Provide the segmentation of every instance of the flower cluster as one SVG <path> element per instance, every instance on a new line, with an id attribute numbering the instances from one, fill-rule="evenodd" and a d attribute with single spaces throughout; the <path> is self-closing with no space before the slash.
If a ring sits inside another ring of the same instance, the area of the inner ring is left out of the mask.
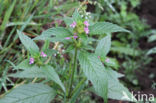
<path id="1" fill-rule="evenodd" d="M 89 22 L 87 21 L 82 22 L 78 22 L 78 23 L 74 21 L 71 25 L 70 23 L 70 27 L 76 30 L 74 31 L 80 33 L 86 32 L 84 33 L 89 34 Z M 72 38 L 77 39 L 78 37 L 76 33 L 73 34 L 75 35 L 71 37 L 67 37 L 64 39 L 68 40 Z"/>
<path id="2" fill-rule="evenodd" d="M 47 57 L 47 56 L 42 50 L 41 55 L 41 57 Z"/>
<path id="3" fill-rule="evenodd" d="M 33 57 L 30 57 L 29 62 L 29 64 L 34 64 L 35 60 Z M 47 54 L 46 54 L 42 51 L 40 55 L 42 57 L 47 57 Z"/>
<path id="4" fill-rule="evenodd" d="M 70 25 L 70 27 L 75 28 L 77 24 L 75 21 Z"/>
<path id="5" fill-rule="evenodd" d="M 31 57 L 29 60 L 29 64 L 33 64 L 34 62 L 34 58 Z"/>
<path id="6" fill-rule="evenodd" d="M 88 29 L 89 25 L 88 21 L 84 21 L 84 26 L 85 24 L 84 30 L 86 34 L 89 34 L 89 27 Z"/>

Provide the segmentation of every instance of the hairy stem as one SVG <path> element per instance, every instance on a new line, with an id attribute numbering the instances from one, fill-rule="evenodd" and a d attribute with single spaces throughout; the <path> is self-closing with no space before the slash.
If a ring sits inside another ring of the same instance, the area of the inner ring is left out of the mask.
<path id="1" fill-rule="evenodd" d="M 74 79 L 74 75 L 76 67 L 77 55 L 77 46 L 75 49 L 74 62 L 74 64 L 71 75 L 70 78 L 71 76 L 70 86 L 69 90 L 68 97 L 70 97 L 72 92 L 72 86 Z"/>

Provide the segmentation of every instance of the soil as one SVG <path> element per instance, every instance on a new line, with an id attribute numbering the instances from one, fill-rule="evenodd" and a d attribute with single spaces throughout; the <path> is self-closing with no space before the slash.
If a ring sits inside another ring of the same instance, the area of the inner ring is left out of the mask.
<path id="1" fill-rule="evenodd" d="M 147 20 L 147 23 L 151 25 L 152 28 L 156 29 L 156 4 L 155 0 L 142 0 L 142 3 L 140 7 L 142 7 L 138 10 L 138 14 L 141 15 L 139 16 Z"/>

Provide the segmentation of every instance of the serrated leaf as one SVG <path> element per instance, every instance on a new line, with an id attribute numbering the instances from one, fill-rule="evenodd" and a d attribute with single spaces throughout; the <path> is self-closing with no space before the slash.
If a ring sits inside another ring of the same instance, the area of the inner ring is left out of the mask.
<path id="1" fill-rule="evenodd" d="M 90 29 L 90 34 L 94 35 L 99 34 L 107 34 L 115 32 L 129 32 L 129 31 L 115 24 L 114 24 L 107 22 L 100 22 L 96 23 L 94 25 L 90 26 L 89 31 Z"/>
<path id="2" fill-rule="evenodd" d="M 27 59 L 24 60 L 15 67 L 15 69 L 28 69 L 36 67 L 36 65 L 33 65 L 33 66 L 29 64 L 29 60 Z"/>
<path id="3" fill-rule="evenodd" d="M 76 22 L 81 20 L 82 19 L 77 9 L 75 9 L 75 10 L 72 17 L 75 22 L 76 20 Z"/>
<path id="4" fill-rule="evenodd" d="M 135 98 L 133 98 L 132 94 L 129 92 L 127 88 L 123 86 L 124 85 L 120 83 L 118 79 L 121 75 L 120 75 L 116 72 L 110 69 L 107 69 L 108 79 L 108 98 L 119 100 L 134 101 L 135 101 Z"/>
<path id="5" fill-rule="evenodd" d="M 39 53 L 39 48 L 38 47 L 32 39 L 22 33 L 21 31 L 17 30 L 17 32 L 22 43 L 25 47 L 31 54 L 38 53 Z"/>
<path id="6" fill-rule="evenodd" d="M 48 86 L 40 83 L 36 83 L 34 84 L 26 84 L 18 87 L 12 90 L 10 93 L 6 94 L 6 96 L 4 98 L 0 99 L 0 103 L 50 103 L 52 99 L 56 96 L 56 94 L 54 90 Z"/>
<path id="7" fill-rule="evenodd" d="M 64 21 L 66 24 L 66 25 L 70 26 L 69 25 L 73 23 L 74 20 L 73 19 L 69 17 L 65 17 L 64 20 Z"/>
<path id="8" fill-rule="evenodd" d="M 118 69 L 119 65 L 118 61 L 116 59 L 108 57 L 104 58 L 100 57 L 102 58 L 100 58 L 105 65 L 112 67 L 116 69 Z M 107 60 L 108 60 L 108 61 L 107 62 Z"/>
<path id="9" fill-rule="evenodd" d="M 113 78 L 119 78 L 124 77 L 124 75 L 115 71 L 110 68 L 107 70 L 108 74 L 112 74 L 111 75 L 115 77 Z"/>
<path id="10" fill-rule="evenodd" d="M 57 38 L 57 39 L 61 38 L 65 39 L 63 38 L 68 37 L 72 35 L 70 31 L 69 30 L 62 27 L 57 27 L 55 28 L 51 28 L 43 32 L 42 33 L 41 35 L 36 37 L 36 38 L 33 39 L 36 40 L 49 40 L 53 37 L 52 36 Z"/>
<path id="11" fill-rule="evenodd" d="M 79 59 L 80 65 L 83 70 L 84 73 L 88 79 L 89 80 L 92 82 L 94 88 L 98 95 L 104 98 L 105 102 L 107 101 L 107 93 L 108 89 L 107 91 L 108 86 L 107 75 L 106 71 L 100 60 L 99 61 L 98 57 L 93 54 L 90 54 L 90 55 L 86 53 L 82 53 L 82 51 L 79 55 Z"/>
<path id="12" fill-rule="evenodd" d="M 34 77 L 42 78 L 46 78 L 47 77 L 44 73 L 42 69 L 43 68 L 40 68 L 36 66 L 32 66 L 31 68 L 28 68 L 23 71 L 12 74 L 9 74 L 8 76 L 16 78 L 36 78 Z"/>
<path id="13" fill-rule="evenodd" d="M 65 90 L 65 88 L 60 79 L 58 75 L 53 68 L 53 67 L 46 65 L 48 66 L 41 66 L 40 68 L 36 66 L 32 66 L 31 68 L 23 69 L 25 70 L 20 72 L 13 74 L 8 75 L 12 77 L 25 78 L 34 78 L 36 77 L 41 78 L 49 78 L 59 85 L 60 85 L 60 86 L 64 92 Z"/>
<path id="14" fill-rule="evenodd" d="M 95 54 L 102 57 L 105 57 L 108 53 L 110 49 L 111 45 L 111 37 L 112 36 L 108 35 L 99 41 L 95 51 Z"/>
<path id="15" fill-rule="evenodd" d="M 65 88 L 58 75 L 53 68 L 53 67 L 46 65 L 48 66 L 43 66 L 41 67 L 45 74 L 46 76 L 47 74 L 47 77 L 54 81 L 61 86 L 62 90 L 65 92 L 66 91 Z"/>

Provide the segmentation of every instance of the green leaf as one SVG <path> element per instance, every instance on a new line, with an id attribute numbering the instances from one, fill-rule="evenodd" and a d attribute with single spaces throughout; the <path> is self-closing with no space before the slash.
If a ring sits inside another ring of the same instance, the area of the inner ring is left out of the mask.
<path id="1" fill-rule="evenodd" d="M 33 68 L 33 66 L 29 64 L 29 60 L 27 59 L 24 60 L 15 67 L 14 69 L 28 69 Z M 36 66 L 35 64 L 34 66 Z"/>
<path id="2" fill-rule="evenodd" d="M 156 40 L 156 34 L 149 36 L 148 41 L 148 42 L 152 42 Z"/>
<path id="3" fill-rule="evenodd" d="M 22 43 L 28 51 L 32 54 L 34 54 L 34 52 L 37 53 L 39 53 L 39 48 L 38 47 L 32 39 L 25 35 L 21 32 L 18 30 L 17 31 L 17 32 Z"/>
<path id="4" fill-rule="evenodd" d="M 14 89 L 10 92 L 7 94 L 6 95 L 4 98 L 0 99 L 0 103 L 50 103 L 52 99 L 56 96 L 56 94 L 54 90 L 48 86 L 40 83 L 36 83 L 34 84 L 26 84 L 18 87 Z"/>
<path id="5" fill-rule="evenodd" d="M 25 22 L 10 22 L 5 26 L 7 27 L 20 25 L 25 25 Z M 31 22 L 26 25 L 32 26 L 36 26 L 36 25 L 40 26 L 42 24 L 38 24 L 34 22 Z"/>
<path id="6" fill-rule="evenodd" d="M 61 38 L 59 39 L 65 39 L 63 38 L 68 37 L 72 35 L 72 34 L 69 30 L 62 27 L 57 27 L 55 28 L 51 28 L 43 32 L 42 33 L 41 35 L 36 37 L 36 38 L 33 39 L 36 40 L 51 40 L 52 38 L 52 36 L 57 38 L 57 39 Z"/>
<path id="7" fill-rule="evenodd" d="M 53 68 L 53 67 L 46 65 L 48 66 L 41 66 L 40 68 L 36 66 L 32 66 L 31 68 L 27 68 L 27 70 L 25 67 L 24 71 L 18 72 L 14 74 L 10 74 L 9 76 L 19 78 L 36 78 L 34 77 L 43 78 L 49 78 L 59 85 L 60 85 L 60 86 L 65 93 L 65 88 L 60 79 L 58 75 Z"/>
<path id="8" fill-rule="evenodd" d="M 82 53 L 82 51 L 79 55 L 79 59 L 80 65 L 83 70 L 84 73 L 88 79 L 89 80 L 91 81 L 98 95 L 104 98 L 105 102 L 107 102 L 107 97 L 108 85 L 107 74 L 105 69 L 103 65 L 99 59 L 98 58 L 98 57 L 93 54 Z"/>
<path id="9" fill-rule="evenodd" d="M 64 20 L 64 21 L 66 24 L 68 26 L 73 23 L 74 20 L 73 19 L 69 17 L 65 17 Z"/>
<path id="10" fill-rule="evenodd" d="M 72 17 L 75 22 L 76 20 L 76 22 L 81 20 L 82 19 L 77 9 L 75 9 L 75 10 Z"/>
<path id="11" fill-rule="evenodd" d="M 113 47 L 112 46 L 111 51 L 124 54 L 126 55 L 135 56 L 133 55 L 138 56 L 139 56 L 139 51 L 135 49 L 127 47 Z"/>
<path id="12" fill-rule="evenodd" d="M 147 52 L 147 55 L 154 54 L 156 53 L 156 47 L 155 47 L 151 49 Z"/>
<path id="13" fill-rule="evenodd" d="M 43 69 L 36 66 L 32 66 L 31 68 L 28 68 L 23 71 L 12 74 L 10 74 L 7 76 L 18 78 L 36 78 L 34 77 L 42 78 L 46 78 L 47 77 L 44 72 Z"/>
<path id="14" fill-rule="evenodd" d="M 123 28 L 118 26 L 118 25 L 107 22 L 99 22 L 97 23 L 93 24 L 95 25 L 90 26 L 89 31 L 90 29 L 90 34 L 94 35 L 99 34 L 107 34 L 115 32 L 129 32 L 129 31 Z"/>
<path id="15" fill-rule="evenodd" d="M 118 61 L 116 59 L 107 57 L 106 58 L 100 57 L 101 61 L 106 65 L 112 67 L 116 69 L 118 69 L 119 65 Z M 108 60 L 108 61 L 107 62 L 107 60 Z"/>
<path id="16" fill-rule="evenodd" d="M 105 57 L 108 53 L 110 49 L 111 45 L 111 37 L 112 36 L 108 35 L 107 36 L 100 40 L 96 48 L 95 53 L 97 55 L 103 57 Z"/>
<path id="17" fill-rule="evenodd" d="M 124 75 L 115 71 L 110 68 L 107 70 L 108 74 L 112 74 L 111 75 L 115 77 L 113 78 L 119 78 L 124 77 Z"/>
<path id="18" fill-rule="evenodd" d="M 118 79 L 120 76 L 121 78 L 121 75 L 114 71 L 110 69 L 107 69 L 108 79 L 108 98 L 119 100 L 134 101 L 135 101 L 135 97 L 134 100 L 132 95 L 128 90 L 128 89 L 121 84 Z"/>
<path id="19" fill-rule="evenodd" d="M 61 86 L 62 90 L 65 92 L 66 91 L 65 88 L 58 75 L 53 68 L 53 67 L 46 65 L 48 66 L 43 66 L 41 67 L 44 72 L 46 76 Z"/>

